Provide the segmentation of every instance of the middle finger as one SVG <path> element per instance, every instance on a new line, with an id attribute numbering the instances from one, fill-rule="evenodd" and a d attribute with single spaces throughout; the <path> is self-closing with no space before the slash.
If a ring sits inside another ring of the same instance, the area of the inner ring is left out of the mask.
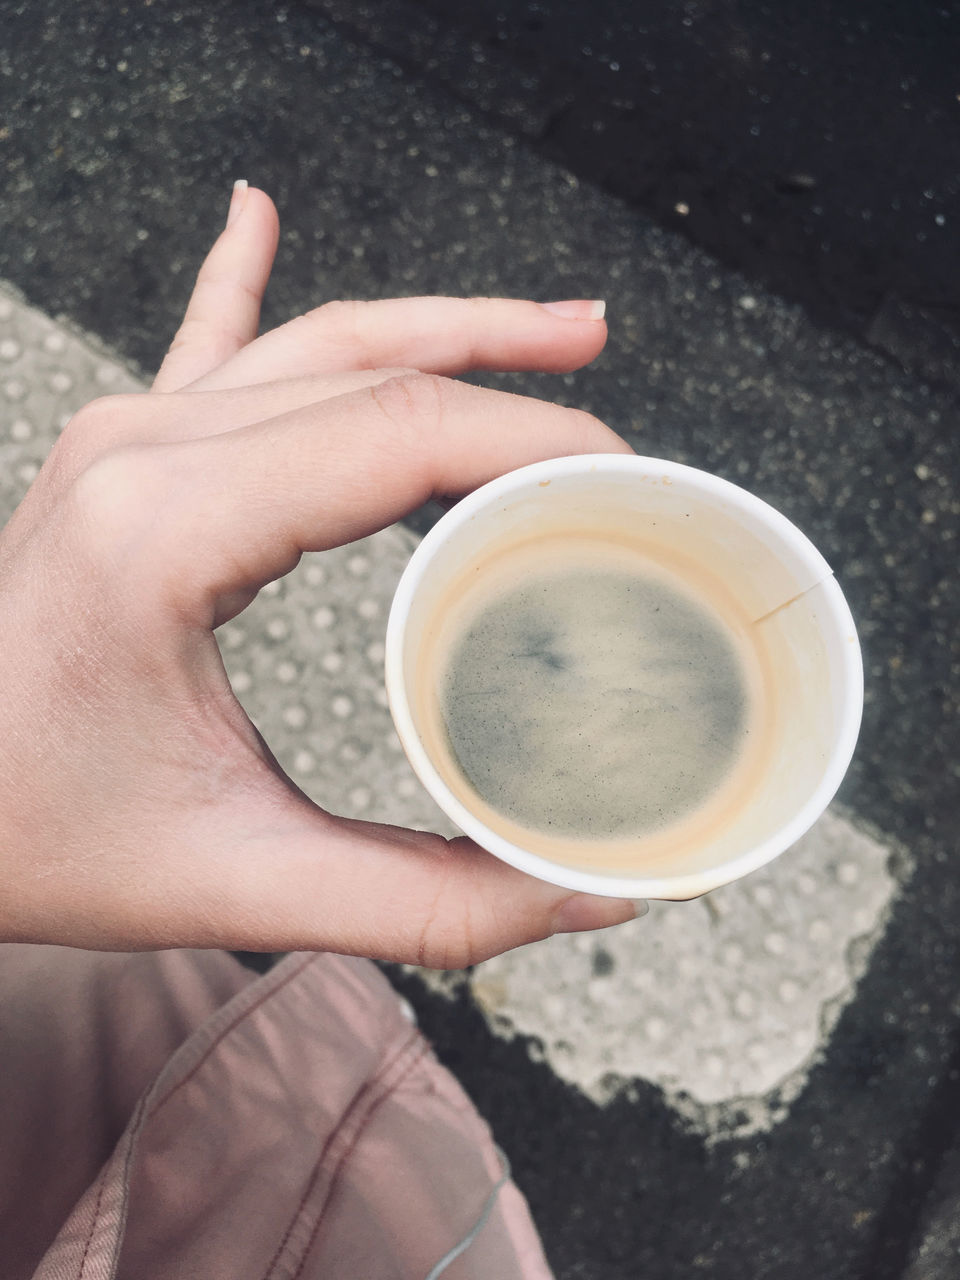
<path id="1" fill-rule="evenodd" d="M 130 444 L 173 443 L 217 435 L 242 428 L 343 395 L 370 388 L 389 379 L 416 371 L 401 368 L 351 372 L 323 377 L 303 377 L 222 390 L 171 392 L 158 396 L 139 393 L 107 397 L 101 401 L 94 428 L 85 429 L 86 414 L 78 414 L 64 434 L 71 437 L 75 459 L 79 464 L 110 449 Z"/>
<path id="2" fill-rule="evenodd" d="M 569 372 L 590 362 L 601 352 L 607 337 L 603 302 L 583 301 L 543 304 L 531 301 L 496 298 L 421 297 L 362 302 L 330 302 L 258 338 L 190 388 L 209 389 L 250 384 L 268 379 L 403 365 L 424 372 L 455 376 L 471 370 Z"/>

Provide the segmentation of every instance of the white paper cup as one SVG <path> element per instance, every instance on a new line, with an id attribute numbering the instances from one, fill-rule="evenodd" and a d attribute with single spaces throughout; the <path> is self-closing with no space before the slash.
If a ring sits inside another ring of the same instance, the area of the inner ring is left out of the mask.
<path id="1" fill-rule="evenodd" d="M 763 866 L 796 842 L 820 816 L 839 786 L 852 756 L 862 714 L 863 680 L 861 655 L 851 612 L 826 562 L 809 540 L 778 511 L 741 488 L 702 471 L 661 459 L 605 454 L 562 458 L 538 463 L 504 475 L 467 496 L 435 525 L 412 556 L 395 593 L 386 635 L 386 684 L 394 723 L 409 761 L 435 802 L 464 833 L 502 860 L 536 877 L 573 890 L 620 897 L 682 900 L 695 897 Z M 479 559 L 544 532 L 589 527 L 628 531 L 668 559 L 702 566 L 735 597 L 740 609 L 758 629 L 772 658 L 770 694 L 777 712 L 762 769 L 751 782 L 748 802 L 674 857 L 669 850 L 670 827 L 664 829 L 656 858 L 644 856 L 645 840 L 637 840 L 637 862 L 608 868 L 591 855 L 580 866 L 554 861 L 491 829 L 461 788 L 456 795 L 426 745 L 415 691 L 428 627 L 436 621 L 438 604 Z"/>

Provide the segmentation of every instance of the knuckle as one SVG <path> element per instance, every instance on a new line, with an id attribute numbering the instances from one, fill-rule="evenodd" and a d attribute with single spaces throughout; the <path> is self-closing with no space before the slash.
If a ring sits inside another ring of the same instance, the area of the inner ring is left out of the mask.
<path id="1" fill-rule="evenodd" d="M 44 466 L 45 482 L 51 493 L 61 491 L 75 480 L 77 476 L 101 454 L 121 443 L 132 434 L 132 426 L 142 397 L 132 394 L 102 397 L 90 402 L 74 413 L 64 426 Z"/>
<path id="2" fill-rule="evenodd" d="M 463 836 L 450 840 L 438 835 L 431 835 L 422 847 L 432 855 L 432 869 L 435 885 L 432 901 L 422 920 L 414 960 L 420 967 L 438 969 L 460 969 L 469 967 L 496 952 L 497 947 L 491 944 L 484 926 L 483 912 L 476 912 L 470 893 L 463 893 L 464 846 L 470 844 Z"/>
<path id="3" fill-rule="evenodd" d="M 101 397 L 90 402 L 74 413 L 64 426 L 59 439 L 61 450 L 75 455 L 92 455 L 117 441 L 128 426 L 140 398 L 134 393 Z"/>
<path id="4" fill-rule="evenodd" d="M 414 372 L 391 377 L 371 388 L 370 393 L 377 408 L 392 426 L 418 439 L 431 435 L 441 426 L 450 400 L 453 382 L 439 375 Z"/>
<path id="5" fill-rule="evenodd" d="M 208 325 L 198 319 L 186 317 L 177 330 L 168 348 L 168 355 L 172 355 L 182 349 L 194 346 L 198 340 L 205 340 L 208 333 Z"/>
<path id="6" fill-rule="evenodd" d="M 163 469 L 158 467 L 154 448 L 142 445 L 125 445 L 98 453 L 75 477 L 70 488 L 71 509 L 79 521 L 81 533 L 100 551 L 111 550 L 119 554 L 130 548 L 131 544 L 153 520 L 162 502 Z"/>
<path id="7" fill-rule="evenodd" d="M 328 324 L 333 327 L 338 327 L 342 325 L 350 326 L 356 323 L 359 311 L 365 305 L 357 300 L 345 299 L 335 299 L 327 302 L 305 313 L 303 318 Z"/>
<path id="8" fill-rule="evenodd" d="M 588 411 L 572 407 L 569 412 L 580 436 L 583 452 L 608 451 L 613 443 L 623 443 L 604 422 Z"/>
<path id="9" fill-rule="evenodd" d="M 244 334 L 232 326 L 228 320 L 214 324 L 203 318 L 187 318 L 181 325 L 168 348 L 164 364 L 169 369 L 169 362 L 178 361 L 182 352 L 202 354 L 213 366 L 223 363 L 248 341 Z"/>
<path id="10" fill-rule="evenodd" d="M 487 958 L 487 955 L 473 945 L 472 941 L 456 936 L 421 939 L 413 962 L 420 968 L 439 970 L 455 970 L 467 968 Z"/>
<path id="11" fill-rule="evenodd" d="M 324 344 L 340 347 L 353 348 L 360 344 L 362 315 L 367 304 L 354 300 L 331 300 L 307 312 L 293 323 L 308 331 L 316 340 L 316 330 L 320 330 Z"/>

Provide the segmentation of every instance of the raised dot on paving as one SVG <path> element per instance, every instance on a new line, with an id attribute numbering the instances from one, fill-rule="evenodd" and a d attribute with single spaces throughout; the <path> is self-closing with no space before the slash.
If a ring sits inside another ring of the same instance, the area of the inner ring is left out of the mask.
<path id="1" fill-rule="evenodd" d="M 356 554 L 349 559 L 347 563 L 347 567 L 350 573 L 356 576 L 362 576 L 367 574 L 371 567 L 369 559 L 365 556 L 360 554 Z"/>
<path id="2" fill-rule="evenodd" d="M 293 764 L 295 771 L 300 774 L 307 774 L 313 771 L 316 761 L 312 753 L 306 750 L 300 750 L 295 754 Z"/>
<path id="3" fill-rule="evenodd" d="M 266 632 L 269 637 L 277 641 L 286 639 L 289 634 L 290 628 L 289 622 L 284 618 L 280 617 L 276 617 L 269 620 L 266 626 Z"/>
<path id="4" fill-rule="evenodd" d="M 95 378 L 98 384 L 102 386 L 111 386 L 117 381 L 118 375 L 118 370 L 114 367 L 108 364 L 100 364 L 95 371 Z"/>
<path id="5" fill-rule="evenodd" d="M 232 650 L 239 648 L 246 640 L 246 633 L 243 628 L 235 624 L 227 624 L 219 630 L 218 634 L 221 641 L 227 649 Z"/>
<path id="6" fill-rule="evenodd" d="M 744 1018 L 748 1018 L 753 1016 L 756 1010 L 756 1003 L 754 998 L 749 992 L 741 991 L 736 996 L 734 1000 L 734 1009 L 737 1015 Z"/>
<path id="7" fill-rule="evenodd" d="M 18 478 L 25 484 L 31 484 L 39 472 L 39 464 L 35 462 L 29 462 L 20 466 L 17 471 Z"/>
<path id="8" fill-rule="evenodd" d="M 594 977 L 587 982 L 586 987 L 588 998 L 595 1003 L 602 1002 L 606 1000 L 610 991 L 610 984 L 605 981 L 602 977 Z"/>
<path id="9" fill-rule="evenodd" d="M 61 333 L 53 332 L 46 334 L 43 340 L 43 347 L 48 353 L 58 354 L 63 352 L 66 348 L 66 341 Z"/>
<path id="10" fill-rule="evenodd" d="M 415 779 L 407 777 L 399 780 L 396 786 L 396 792 L 398 796 L 405 799 L 416 795 L 418 790 L 418 785 Z"/>
<path id="11" fill-rule="evenodd" d="M 306 725 L 308 718 L 308 714 L 306 708 L 298 704 L 284 708 L 281 718 L 288 727 L 295 729 L 301 729 Z"/>
<path id="12" fill-rule="evenodd" d="M 379 615 L 381 610 L 380 602 L 373 598 L 365 598 L 358 603 L 357 607 L 357 611 L 360 616 L 367 620 L 371 620 Z"/>
<path id="13" fill-rule="evenodd" d="M 366 652 L 366 656 L 370 663 L 377 666 L 383 663 L 385 656 L 385 648 L 383 642 L 376 641 L 367 646 Z"/>
<path id="14" fill-rule="evenodd" d="M 0 359 L 7 360 L 12 360 L 17 358 L 21 353 L 22 348 L 19 343 L 12 339 L 5 339 L 0 342 Z"/>
<path id="15" fill-rule="evenodd" d="M 783 955 L 786 950 L 786 940 L 783 934 L 777 933 L 768 933 L 764 939 L 764 947 L 771 955 Z"/>
<path id="16" fill-rule="evenodd" d="M 7 320 L 13 315 L 13 307 L 12 302 L 7 299 L 0 297 L 0 320 Z"/>
<path id="17" fill-rule="evenodd" d="M 816 918 L 810 924 L 808 928 L 808 936 L 811 941 L 817 943 L 821 943 L 827 941 L 830 935 L 830 930 L 827 922 L 820 918 Z"/>
<path id="18" fill-rule="evenodd" d="M 233 689 L 238 693 L 243 693 L 249 691 L 252 686 L 252 678 L 248 672 L 242 670 L 234 673 L 231 679 Z"/>
<path id="19" fill-rule="evenodd" d="M 292 683 L 298 677 L 298 668 L 292 661 L 284 660 L 277 664 L 275 671 L 276 679 L 282 683 Z"/>
<path id="20" fill-rule="evenodd" d="M 309 563 L 304 570 L 304 578 L 308 585 L 315 586 L 320 585 L 324 583 L 326 579 L 326 571 L 322 565 L 315 563 Z"/>
<path id="21" fill-rule="evenodd" d="M 320 664 L 324 671 L 331 673 L 337 673 L 344 667 L 344 658 L 343 654 L 335 650 L 327 653 L 321 659 Z"/>
<path id="22" fill-rule="evenodd" d="M 345 763 L 355 763 L 360 761 L 366 753 L 362 745 L 355 739 L 349 739 L 342 743 L 337 753 L 339 759 Z"/>
<path id="23" fill-rule="evenodd" d="M 677 959 L 678 972 L 685 977 L 690 978 L 696 975 L 699 971 L 700 967 L 697 957 L 687 954 L 681 954 Z"/>
<path id="24" fill-rule="evenodd" d="M 334 610 L 330 606 L 324 605 L 315 609 L 311 617 L 312 625 L 317 629 L 322 630 L 329 629 L 335 621 L 336 615 Z"/>
<path id="25" fill-rule="evenodd" d="M 809 1048 L 809 1037 L 807 1032 L 803 1027 L 798 1027 L 792 1031 L 790 1039 L 795 1048 L 802 1051 L 805 1048 Z"/>
<path id="26" fill-rule="evenodd" d="M 763 908 L 770 908 L 776 903 L 775 895 L 771 887 L 763 884 L 758 884 L 752 891 L 752 896 L 757 905 Z"/>
<path id="27" fill-rule="evenodd" d="M 550 995 L 545 1000 L 545 1007 L 549 1015 L 556 1018 L 561 1018 L 564 1012 L 564 1001 L 562 997 L 557 995 Z"/>
<path id="28" fill-rule="evenodd" d="M 260 591 L 260 594 L 267 597 L 274 597 L 279 595 L 282 588 L 282 584 L 280 580 L 274 580 L 264 584 Z"/>
<path id="29" fill-rule="evenodd" d="M 339 719 L 347 719 L 353 712 L 354 708 L 354 704 L 351 698 L 345 694 L 339 694 L 332 699 L 330 703 L 330 709 L 333 715 Z"/>
<path id="30" fill-rule="evenodd" d="M 627 975 L 627 979 L 631 987 L 637 990 L 648 991 L 653 988 L 656 980 L 654 973 L 649 969 L 637 968 Z"/>
<path id="31" fill-rule="evenodd" d="M 6 397 L 12 401 L 18 401 L 24 399 L 27 394 L 28 389 L 25 383 L 17 379 L 11 379 L 3 384 L 3 390 Z"/>
<path id="32" fill-rule="evenodd" d="M 846 887 L 850 887 L 856 884 L 859 879 L 859 869 L 855 864 L 848 862 L 839 865 L 836 872 L 837 878 L 840 884 Z"/>
<path id="33" fill-rule="evenodd" d="M 791 979 L 785 979 L 778 985 L 778 994 L 782 1002 L 786 1004 L 793 1004 L 800 994 L 800 988 L 798 984 Z"/>
<path id="34" fill-rule="evenodd" d="M 63 393 L 71 389 L 73 385 L 73 380 L 70 375 L 63 371 L 56 371 L 49 377 L 49 384 L 51 389 L 59 393 Z"/>
<path id="35" fill-rule="evenodd" d="M 704 1028 L 712 1021 L 712 1013 L 708 1006 L 703 1004 L 695 1004 L 690 1007 L 689 1014 L 689 1020 L 691 1025 L 696 1028 Z"/>
<path id="36" fill-rule="evenodd" d="M 10 438 L 15 441 L 24 441 L 32 437 L 33 431 L 33 426 L 26 418 L 18 418 L 11 424 L 9 432 Z"/>
<path id="37" fill-rule="evenodd" d="M 354 787 L 349 793 L 347 797 L 352 808 L 356 810 L 362 810 L 368 808 L 372 799 L 372 794 L 369 788 L 362 786 Z"/>

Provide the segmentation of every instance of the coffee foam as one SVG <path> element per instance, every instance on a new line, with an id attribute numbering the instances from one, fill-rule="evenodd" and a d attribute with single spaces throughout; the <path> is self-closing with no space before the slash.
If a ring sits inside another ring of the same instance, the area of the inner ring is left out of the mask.
<path id="1" fill-rule="evenodd" d="M 754 791 L 773 729 L 774 711 L 768 656 L 730 592 L 698 564 L 637 538 L 607 529 L 551 532 L 499 547 L 465 567 L 435 604 L 418 662 L 414 696 L 421 739 L 449 788 L 483 823 L 511 842 L 554 861 L 595 870 L 646 870 L 709 838 L 735 818 Z"/>

